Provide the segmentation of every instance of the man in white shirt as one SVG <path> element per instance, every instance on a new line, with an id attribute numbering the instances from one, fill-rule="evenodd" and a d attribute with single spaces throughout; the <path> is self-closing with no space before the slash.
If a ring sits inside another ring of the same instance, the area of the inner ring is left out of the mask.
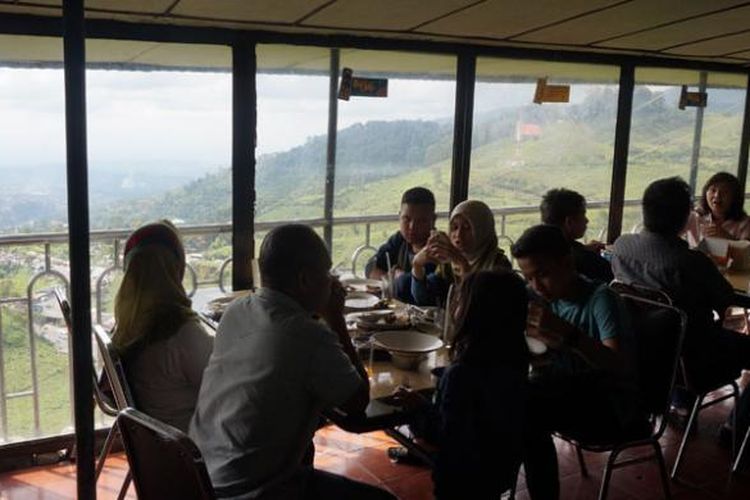
<path id="1" fill-rule="evenodd" d="M 203 453 L 217 496 L 221 498 L 328 498 L 389 499 L 393 497 L 383 490 L 311 468 L 307 454 L 318 425 L 321 411 L 335 407 L 351 413 L 364 411 L 369 401 L 369 385 L 366 373 L 351 343 L 343 317 L 344 291 L 340 284 L 329 276 L 331 260 L 320 237 L 308 226 L 293 224 L 276 228 L 267 235 L 261 246 L 259 263 L 263 286 L 256 294 L 237 300 L 228 307 L 221 320 L 215 340 L 214 350 L 204 374 L 196 409 L 189 432 Z"/>

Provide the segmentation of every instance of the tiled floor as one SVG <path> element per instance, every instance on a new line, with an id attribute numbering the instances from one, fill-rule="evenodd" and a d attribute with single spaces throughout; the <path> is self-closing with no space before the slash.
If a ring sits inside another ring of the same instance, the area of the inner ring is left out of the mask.
<path id="1" fill-rule="evenodd" d="M 423 467 L 393 464 L 387 458 L 384 450 L 395 444 L 381 432 L 355 436 L 331 427 L 319 432 L 316 438 L 316 466 L 337 473 L 386 488 L 402 499 L 418 500 L 432 498 L 430 471 Z M 685 482 L 669 483 L 675 500 L 728 498 L 726 499 L 750 499 L 750 464 L 741 473 L 733 476 L 729 473 L 729 451 L 719 446 L 716 436 L 717 429 L 726 417 L 728 410 L 726 404 L 703 412 L 700 424 L 700 430 L 690 442 L 681 475 Z M 0 500 L 59 500 L 75 498 L 74 466 L 58 465 L 38 468 L 0 475 Z M 558 442 L 562 499 L 583 499 L 596 498 L 606 455 L 586 454 L 590 475 L 587 479 L 581 476 L 573 449 L 566 443 Z M 662 498 L 662 491 L 655 465 L 647 462 L 614 472 L 609 499 L 646 500 Z M 118 455 L 110 458 L 99 486 L 99 499 L 115 499 L 127 467 L 124 456 Z M 662 441 L 668 467 L 673 463 L 681 434 L 669 428 Z M 517 498 L 528 499 L 521 474 Z M 127 498 L 136 499 L 132 489 Z"/>

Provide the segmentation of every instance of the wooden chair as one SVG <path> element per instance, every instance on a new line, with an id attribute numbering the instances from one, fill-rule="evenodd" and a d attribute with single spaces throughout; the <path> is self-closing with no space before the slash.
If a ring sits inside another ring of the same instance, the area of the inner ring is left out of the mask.
<path id="1" fill-rule="evenodd" d="M 636 365 L 639 384 L 639 391 L 644 419 L 624 435 L 605 443 L 591 443 L 558 433 L 559 437 L 573 444 L 576 448 L 583 476 L 589 476 L 581 449 L 593 452 L 611 452 L 605 467 L 599 494 L 599 500 L 607 498 L 609 484 L 613 470 L 648 461 L 657 461 L 665 497 L 670 498 L 669 480 L 659 440 L 666 429 L 666 414 L 669 408 L 687 322 L 685 313 L 673 306 L 631 295 L 621 295 L 631 313 L 636 341 Z M 620 454 L 627 449 L 648 446 L 654 450 L 650 454 L 618 461 Z"/>
<path id="2" fill-rule="evenodd" d="M 213 488 L 200 452 L 190 438 L 181 431 L 146 415 L 132 408 L 128 408 L 119 413 L 117 421 L 123 440 L 137 495 L 140 500 L 158 500 L 170 498 L 178 498 L 182 500 L 213 500 L 215 496 Z"/>

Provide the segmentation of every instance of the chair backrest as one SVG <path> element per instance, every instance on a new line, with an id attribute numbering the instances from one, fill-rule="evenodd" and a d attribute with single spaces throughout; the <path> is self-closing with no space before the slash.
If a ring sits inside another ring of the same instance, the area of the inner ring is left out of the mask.
<path id="1" fill-rule="evenodd" d="M 72 314 L 70 305 L 65 295 L 61 289 L 55 288 L 54 290 L 54 294 L 59 306 L 61 313 L 69 334 L 72 333 Z"/>
<path id="2" fill-rule="evenodd" d="M 649 415 L 660 416 L 668 411 L 685 333 L 687 320 L 684 312 L 672 306 L 633 295 L 621 294 L 629 312 L 635 335 L 637 377 L 643 408 Z"/>
<path id="3" fill-rule="evenodd" d="M 189 437 L 179 430 L 155 419 L 132 408 L 125 408 L 119 415 L 117 420 L 138 497 L 142 500 L 177 498 L 184 500 L 215 499 L 215 494 L 204 461 L 199 450 Z"/>
<path id="4" fill-rule="evenodd" d="M 117 409 L 121 410 L 126 408 L 135 406 L 133 397 L 126 379 L 125 370 L 119 355 L 114 347 L 108 334 L 102 326 L 97 324 L 93 326 L 94 337 L 97 343 L 104 368 L 104 372 L 108 380 Z"/>
<path id="5" fill-rule="evenodd" d="M 673 305 L 673 300 L 667 293 L 662 290 L 644 285 L 633 283 L 628 284 L 614 279 L 608 286 L 620 294 L 625 294 L 646 299 L 668 305 Z"/>

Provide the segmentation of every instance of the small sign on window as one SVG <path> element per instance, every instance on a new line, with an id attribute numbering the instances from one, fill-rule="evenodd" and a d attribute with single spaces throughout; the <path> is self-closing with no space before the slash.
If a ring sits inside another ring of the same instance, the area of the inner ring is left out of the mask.
<path id="1" fill-rule="evenodd" d="M 544 102 L 557 103 L 565 103 L 569 102 L 570 90 L 570 85 L 547 85 L 547 78 L 538 78 L 533 102 L 539 104 Z"/>

